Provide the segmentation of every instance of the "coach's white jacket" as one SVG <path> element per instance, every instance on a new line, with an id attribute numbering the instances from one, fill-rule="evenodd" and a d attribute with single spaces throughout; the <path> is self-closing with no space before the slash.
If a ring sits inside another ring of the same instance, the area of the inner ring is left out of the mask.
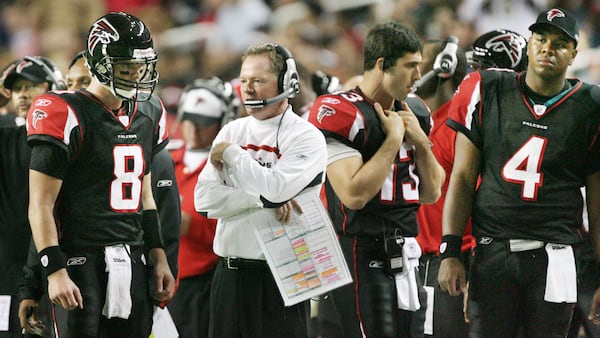
<path id="1" fill-rule="evenodd" d="M 318 190 L 324 179 L 327 157 L 325 138 L 320 131 L 310 123 L 298 116 L 289 107 L 284 114 L 265 120 L 258 120 L 250 116 L 231 121 L 220 131 L 213 143 L 228 142 L 235 144 L 226 149 L 223 155 L 224 168 L 219 172 L 209 161 L 200 174 L 195 190 L 195 207 L 197 211 L 207 213 L 207 218 L 219 218 L 212 250 L 221 257 L 236 257 L 250 259 L 266 259 L 254 234 L 254 223 L 266 218 L 276 219 L 275 208 L 264 208 L 265 204 L 285 202 L 296 196 L 318 177 L 320 183 L 307 189 Z"/>

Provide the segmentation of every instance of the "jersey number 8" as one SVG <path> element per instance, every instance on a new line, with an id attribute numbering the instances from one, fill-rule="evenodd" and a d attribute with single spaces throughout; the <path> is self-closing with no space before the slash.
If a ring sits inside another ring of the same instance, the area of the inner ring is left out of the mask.
<path id="1" fill-rule="evenodd" d="M 144 174 L 144 160 L 141 146 L 136 144 L 130 145 L 118 145 L 113 149 L 114 169 L 114 173 L 115 179 L 111 182 L 110 205 L 113 210 L 123 212 L 136 211 L 140 208 L 140 203 L 142 187 L 142 181 Z"/>

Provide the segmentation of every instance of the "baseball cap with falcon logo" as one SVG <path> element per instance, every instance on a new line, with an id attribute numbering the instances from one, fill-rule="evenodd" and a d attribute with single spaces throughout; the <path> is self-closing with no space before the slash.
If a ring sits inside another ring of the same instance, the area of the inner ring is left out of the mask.
<path id="1" fill-rule="evenodd" d="M 566 10 L 559 8 L 553 8 L 551 9 L 540 13 L 535 23 L 530 26 L 529 30 L 533 32 L 540 32 L 544 27 L 553 26 L 559 29 L 575 42 L 576 47 L 579 40 L 578 27 L 576 19 L 571 13 Z"/>

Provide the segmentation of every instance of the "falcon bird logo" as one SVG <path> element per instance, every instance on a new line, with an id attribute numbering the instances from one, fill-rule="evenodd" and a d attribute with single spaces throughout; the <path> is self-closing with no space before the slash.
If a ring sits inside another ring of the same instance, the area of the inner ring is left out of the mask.
<path id="1" fill-rule="evenodd" d="M 37 109 L 32 113 L 32 125 L 35 130 L 36 128 L 38 120 L 39 121 L 47 117 L 47 113 L 41 110 Z"/>
<path id="2" fill-rule="evenodd" d="M 92 53 L 98 43 L 107 44 L 113 41 L 118 41 L 120 38 L 119 34 L 113 26 L 104 18 L 94 23 L 90 31 L 87 43 L 89 52 Z"/>
<path id="3" fill-rule="evenodd" d="M 552 9 L 547 12 L 547 20 L 551 22 L 554 18 L 558 18 L 563 17 L 564 19 L 565 15 L 564 12 L 558 9 Z"/>
<path id="4" fill-rule="evenodd" d="M 335 110 L 327 106 L 323 105 L 319 107 L 317 115 L 317 121 L 320 123 L 322 123 L 323 118 L 329 116 L 331 116 L 335 114 Z"/>
<path id="5" fill-rule="evenodd" d="M 486 42 L 485 47 L 492 51 L 501 53 L 504 52 L 508 56 L 511 61 L 511 65 L 513 68 L 517 66 L 523 55 L 522 56 L 523 49 L 526 45 L 526 41 L 518 35 L 508 32 L 507 33 L 496 36 L 492 38 Z"/>

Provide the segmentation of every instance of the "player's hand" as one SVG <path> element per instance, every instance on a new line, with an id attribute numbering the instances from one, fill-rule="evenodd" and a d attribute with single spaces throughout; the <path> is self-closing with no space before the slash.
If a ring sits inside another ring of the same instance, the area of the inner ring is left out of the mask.
<path id="1" fill-rule="evenodd" d="M 469 284 L 468 281 L 463 294 L 463 311 L 464 319 L 465 323 L 470 323 L 470 318 L 469 313 L 468 302 Z"/>
<path id="2" fill-rule="evenodd" d="M 442 260 L 441 262 L 438 274 L 438 282 L 443 292 L 446 291 L 453 296 L 457 296 L 466 291 L 466 276 L 464 267 L 461 261 L 457 258 L 452 257 Z"/>
<path id="3" fill-rule="evenodd" d="M 9 74 L 13 71 L 16 66 L 15 64 L 11 64 L 2 74 L 1 78 L 0 79 L 0 107 L 6 106 L 5 105 L 9 102 L 11 95 L 11 91 L 8 89 L 4 87 L 4 81 L 8 75 Z"/>
<path id="4" fill-rule="evenodd" d="M 389 110 L 384 110 L 382 106 L 378 102 L 374 102 L 374 107 L 381 122 L 385 130 L 387 139 L 391 137 L 398 141 L 398 144 L 401 144 L 404 137 L 405 131 L 405 125 L 403 120 L 399 113 Z"/>
<path id="5" fill-rule="evenodd" d="M 37 319 L 36 315 L 38 304 L 35 300 L 31 299 L 24 299 L 20 301 L 19 306 L 18 314 L 21 326 L 25 331 L 31 334 L 36 334 L 43 333 L 45 328 L 45 324 L 41 320 Z"/>
<path id="6" fill-rule="evenodd" d="M 280 207 L 276 209 L 276 217 L 279 222 L 286 224 L 290 222 L 294 210 L 299 213 L 301 214 L 303 211 L 300 204 L 294 199 L 292 199 Z"/>
<path id="7" fill-rule="evenodd" d="M 212 164 L 216 169 L 221 170 L 223 167 L 223 154 L 226 148 L 231 144 L 227 142 L 222 142 L 217 144 L 216 144 L 212 147 L 210 155 L 210 159 Z"/>
<path id="8" fill-rule="evenodd" d="M 404 122 L 405 132 L 404 138 L 404 142 L 408 144 L 417 146 L 422 145 L 424 146 L 430 144 L 427 136 L 421 127 L 418 119 L 414 113 L 410 109 L 407 104 L 403 104 L 406 110 L 399 111 L 397 112 L 402 118 Z"/>
<path id="9" fill-rule="evenodd" d="M 48 276 L 48 295 L 50 300 L 53 304 L 62 306 L 64 309 L 71 310 L 77 307 L 83 310 L 83 301 L 81 293 L 77 286 L 70 278 L 65 268 L 58 270 Z"/>
<path id="10" fill-rule="evenodd" d="M 599 314 L 600 306 L 600 288 L 597 288 L 593 296 L 591 304 L 590 311 L 588 315 L 588 319 L 592 321 L 595 325 L 599 325 L 600 323 L 600 312 Z"/>
<path id="11" fill-rule="evenodd" d="M 159 303 L 163 303 L 165 304 L 171 300 L 173 296 L 175 287 L 175 280 L 168 265 L 168 264 L 164 250 L 160 248 L 156 248 L 151 250 L 150 254 L 153 258 L 154 270 L 154 274 L 156 282 L 156 290 L 154 297 Z"/>

